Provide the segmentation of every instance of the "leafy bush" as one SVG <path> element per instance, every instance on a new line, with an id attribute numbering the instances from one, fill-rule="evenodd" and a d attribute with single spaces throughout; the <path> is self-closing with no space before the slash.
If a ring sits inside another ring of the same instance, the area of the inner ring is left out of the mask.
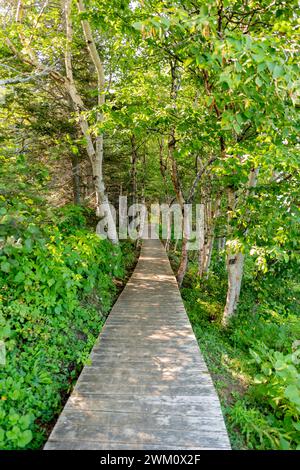
<path id="1" fill-rule="evenodd" d="M 61 224 L 38 226 L 31 222 L 22 226 L 22 236 L 18 239 L 11 235 L 2 238 L 0 256 L 0 340 L 5 343 L 6 355 L 6 363 L 0 367 L 0 449 L 36 448 L 41 446 L 50 423 L 60 411 L 64 398 L 69 392 L 75 379 L 86 360 L 108 312 L 116 291 L 114 277 L 122 278 L 125 273 L 124 267 L 127 262 L 132 260 L 132 249 L 125 244 L 125 257 L 119 247 L 115 247 L 105 240 L 100 240 L 96 235 L 85 228 L 83 211 L 65 208 L 62 215 L 56 213 L 56 218 Z"/>
<path id="2" fill-rule="evenodd" d="M 255 277 L 251 260 L 247 260 L 241 299 L 238 314 L 226 331 L 221 327 L 220 322 L 226 296 L 227 281 L 224 265 L 214 258 L 212 269 L 206 278 L 199 279 L 196 272 L 197 267 L 192 264 L 186 277 L 182 291 L 187 311 L 220 397 L 233 448 L 270 449 L 300 449 L 300 429 L 299 425 L 300 401 L 299 347 L 300 325 L 298 312 L 299 304 L 299 287 L 294 266 L 275 276 L 275 272 Z"/>
<path id="3" fill-rule="evenodd" d="M 300 355 L 300 351 L 299 342 L 295 342 L 292 353 L 288 354 L 284 354 L 280 352 L 268 349 L 262 344 L 258 351 L 250 350 L 250 353 L 259 367 L 260 372 L 254 378 L 255 385 L 251 391 L 253 398 L 258 400 L 258 402 L 263 404 L 266 399 L 273 412 L 270 419 L 277 427 L 282 429 L 280 436 L 280 443 L 281 447 L 286 449 L 291 448 L 300 447 L 300 375 L 299 371 Z"/>

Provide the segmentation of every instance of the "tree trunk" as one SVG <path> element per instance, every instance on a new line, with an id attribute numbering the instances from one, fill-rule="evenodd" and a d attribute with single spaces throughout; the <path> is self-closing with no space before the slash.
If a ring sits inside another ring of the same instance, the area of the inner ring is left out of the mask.
<path id="1" fill-rule="evenodd" d="M 164 159 L 164 140 L 165 139 L 161 138 L 158 143 L 159 143 L 159 153 L 160 171 L 162 178 L 164 187 L 165 195 L 165 203 L 169 203 L 168 192 L 167 178 L 166 174 L 167 170 L 167 163 Z M 172 223 L 171 220 L 168 220 L 167 225 L 167 234 L 166 238 L 165 247 L 166 251 L 169 251 L 171 238 Z"/>
<path id="2" fill-rule="evenodd" d="M 79 161 L 77 153 L 76 155 L 72 155 L 71 161 L 72 163 L 72 170 L 73 190 L 73 196 L 74 204 L 76 205 L 80 205 L 81 201 L 81 191 L 80 170 L 80 166 Z"/>
<path id="3" fill-rule="evenodd" d="M 166 176 L 166 165 L 164 161 L 163 155 L 164 151 L 164 139 L 162 138 L 158 140 L 159 148 L 159 155 L 160 171 L 163 182 L 164 189 L 165 191 L 165 196 L 167 191 Z M 165 248 L 168 253 L 170 243 L 171 233 L 171 220 L 167 220 L 167 231 L 165 244 Z M 167 203 L 167 200 L 165 200 L 164 203 Z"/>
<path id="4" fill-rule="evenodd" d="M 212 234 L 210 234 L 209 238 L 206 245 L 205 256 L 203 268 L 203 274 L 209 273 L 208 272 L 210 267 L 212 256 L 214 241 L 214 235 Z"/>
<path id="5" fill-rule="evenodd" d="M 224 250 L 226 241 L 224 236 L 218 236 L 217 239 L 217 255 L 219 264 L 221 261 L 222 263 L 222 251 Z"/>
<path id="6" fill-rule="evenodd" d="M 198 272 L 201 277 L 209 271 L 212 255 L 215 237 L 214 233 L 215 229 L 216 218 L 219 216 L 220 208 L 220 198 L 217 194 L 214 206 L 211 201 L 208 201 L 205 206 L 205 221 L 203 229 L 205 233 L 204 234 L 203 242 L 199 249 L 198 268 Z"/>
<path id="7" fill-rule="evenodd" d="M 228 326 L 230 320 L 235 313 L 236 312 L 239 300 L 244 267 L 244 262 L 245 256 L 241 251 L 234 253 L 230 250 L 227 256 L 228 282 L 228 288 L 226 301 L 222 321 L 223 326 Z M 236 205 L 236 196 L 233 188 L 228 188 L 228 214 L 229 222 Z M 248 188 L 246 192 L 246 198 L 248 197 L 250 189 L 256 187 L 259 168 L 252 168 L 248 180 Z"/>
<path id="8" fill-rule="evenodd" d="M 184 213 L 183 222 L 183 235 L 181 253 L 181 258 L 179 267 L 177 273 L 176 277 L 179 287 L 181 287 L 182 283 L 188 267 L 188 244 L 190 237 L 190 230 L 188 218 L 186 213 Z"/>
<path id="9" fill-rule="evenodd" d="M 65 16 L 66 32 L 66 43 L 64 53 L 66 76 L 55 70 L 50 70 L 49 75 L 54 81 L 65 89 L 70 98 L 78 119 L 80 130 L 86 141 L 86 150 L 93 169 L 93 176 L 96 200 L 96 213 L 104 215 L 106 211 L 110 211 L 106 196 L 102 170 L 103 154 L 103 136 L 99 134 L 96 138 L 94 143 L 87 118 L 81 113 L 86 110 L 83 101 L 77 89 L 73 75 L 71 47 L 73 37 L 73 33 L 71 15 L 72 0 L 66 0 L 62 4 Z M 95 67 L 97 73 L 98 83 L 98 105 L 105 104 L 105 83 L 103 66 L 98 53 L 88 21 L 84 19 L 81 22 L 88 50 Z M 20 53 L 8 37 L 5 41 L 7 45 L 23 62 L 32 66 L 38 70 L 40 67 L 40 60 L 36 53 L 30 48 L 25 37 L 19 36 L 24 48 Z M 17 22 L 21 22 L 23 11 L 21 1 L 17 10 Z M 78 9 L 81 14 L 85 12 L 84 4 L 82 0 L 77 0 Z M 116 227 L 109 231 L 114 237 L 113 242 L 117 242 L 116 231 Z M 109 219 L 113 221 L 112 214 L 107 214 Z M 98 120 L 102 120 L 101 112 L 98 116 Z"/>
<path id="10" fill-rule="evenodd" d="M 181 258 L 179 267 L 177 273 L 176 277 L 179 287 L 181 287 L 188 265 L 188 252 L 187 247 L 188 243 L 188 239 L 184 236 L 182 241 Z"/>
<path id="11" fill-rule="evenodd" d="M 168 167 L 168 159 L 164 157 L 164 147 L 165 147 L 164 143 L 164 138 L 161 138 L 158 143 L 159 143 L 159 155 L 160 171 L 162 178 L 164 187 L 165 197 L 165 202 L 167 203 L 169 202 L 168 191 L 167 171 Z M 168 146 L 169 144 L 173 145 L 173 141 L 171 144 L 170 140 L 169 141 Z M 168 151 L 168 157 L 170 156 Z M 175 146 L 175 141 L 174 144 Z"/>
<path id="12" fill-rule="evenodd" d="M 167 236 L 165 244 L 165 248 L 167 252 L 169 251 L 171 238 L 172 225 L 171 221 L 168 221 L 167 226 Z"/>
<path id="13" fill-rule="evenodd" d="M 243 273 L 244 261 L 244 256 L 241 252 L 234 254 L 229 254 L 227 262 L 228 276 L 228 288 L 226 302 L 222 321 L 222 325 L 227 326 L 230 319 L 234 313 L 237 307 L 240 295 L 241 285 Z"/>
<path id="14" fill-rule="evenodd" d="M 179 266 L 176 277 L 179 287 L 181 286 L 188 266 L 188 250 L 189 232 L 186 227 L 184 213 L 184 207 L 185 201 L 182 192 L 177 169 L 177 164 L 174 156 L 175 144 L 175 139 L 174 134 L 172 132 L 168 147 L 169 149 L 169 154 L 172 166 L 172 171 L 171 176 L 173 184 L 174 189 L 176 194 L 176 198 L 181 208 L 182 212 L 182 220 L 183 234 L 181 252 L 181 258 Z"/>
<path id="15" fill-rule="evenodd" d="M 113 243 L 118 243 L 118 239 L 115 222 L 110 207 L 106 193 L 103 177 L 103 135 L 101 134 L 96 136 L 95 143 L 93 141 L 89 126 L 87 119 L 82 113 L 85 107 L 81 97 L 78 92 L 73 75 L 71 47 L 73 36 L 71 13 L 72 0 L 66 0 L 65 5 L 66 35 L 65 60 L 66 78 L 64 82 L 66 89 L 69 94 L 78 117 L 80 128 L 86 142 L 86 150 L 92 166 L 96 205 L 96 215 L 101 218 L 105 217 L 109 226 L 107 234 Z M 105 87 L 105 83 L 103 66 L 97 51 L 89 23 L 84 18 L 81 22 L 88 50 L 96 70 L 98 81 L 98 105 L 102 105 L 106 102 L 104 93 Z M 77 1 L 79 13 L 83 13 L 85 10 L 82 0 Z M 97 116 L 98 121 L 102 121 L 103 117 L 99 112 Z M 98 226 L 95 232 L 99 233 Z"/>
<path id="16" fill-rule="evenodd" d="M 140 236 L 138 240 L 137 241 L 137 246 L 140 246 L 142 243 L 142 239 L 145 237 L 149 237 L 148 215 L 146 206 L 145 201 L 145 194 L 146 172 L 146 149 L 144 146 L 142 154 L 142 161 L 143 167 L 141 181 L 141 196 L 140 194 L 141 199 L 141 203 L 145 208 L 145 212 L 144 217 L 141 218 Z"/>
<path id="17" fill-rule="evenodd" d="M 205 215 L 204 204 L 202 204 L 201 207 L 201 211 L 199 215 L 199 219 L 197 221 L 198 224 L 199 240 L 198 263 L 198 275 L 201 277 L 203 273 L 202 270 L 204 256 L 205 236 Z"/>
<path id="18" fill-rule="evenodd" d="M 226 241 L 224 236 L 218 236 L 217 239 L 218 240 L 217 244 L 217 248 L 219 253 L 225 248 Z"/>
<path id="19" fill-rule="evenodd" d="M 134 135 L 132 135 L 130 139 L 131 143 L 131 168 L 130 172 L 131 180 L 131 203 L 134 204 L 137 202 L 137 160 L 138 156 L 137 153 L 136 140 Z"/>
<path id="20" fill-rule="evenodd" d="M 183 234 L 180 264 L 176 276 L 178 284 L 180 287 L 184 278 L 188 265 L 188 248 L 189 234 L 187 228 L 187 224 L 185 224 L 184 209 L 185 200 L 183 194 L 178 173 L 177 163 L 174 155 L 176 146 L 175 129 L 173 125 L 169 134 L 168 149 L 168 158 L 171 164 L 171 178 L 177 201 L 181 208 L 182 212 L 182 222 Z M 177 93 L 179 88 L 179 77 L 177 73 L 176 61 L 170 63 L 171 69 L 171 90 L 170 95 L 172 102 L 172 106 L 175 112 L 176 110 Z"/>

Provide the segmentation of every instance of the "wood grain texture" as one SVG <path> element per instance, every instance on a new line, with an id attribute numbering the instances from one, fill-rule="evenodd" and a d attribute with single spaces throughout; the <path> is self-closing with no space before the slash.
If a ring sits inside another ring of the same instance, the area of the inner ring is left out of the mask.
<path id="1" fill-rule="evenodd" d="M 231 449 L 218 398 L 183 305 L 180 293 L 163 246 L 159 240 L 144 240 L 139 261 L 130 280 L 116 302 L 100 335 L 91 353 L 91 364 L 84 367 L 75 387 L 44 448 L 48 450 L 61 449 L 145 449 Z"/>

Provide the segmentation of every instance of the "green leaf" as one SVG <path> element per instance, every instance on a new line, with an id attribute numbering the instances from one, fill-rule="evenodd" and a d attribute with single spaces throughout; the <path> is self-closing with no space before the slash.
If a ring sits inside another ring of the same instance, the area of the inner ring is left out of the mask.
<path id="1" fill-rule="evenodd" d="M 280 78 L 279 77 L 284 75 L 284 71 L 283 67 L 279 65 L 275 65 L 275 66 L 272 73 L 274 79 Z"/>
<path id="2" fill-rule="evenodd" d="M 285 390 L 284 392 L 284 396 L 290 400 L 292 402 L 297 405 L 300 405 L 300 392 L 296 385 L 288 385 Z"/>
<path id="3" fill-rule="evenodd" d="M 13 426 L 12 429 L 7 431 L 6 434 L 8 439 L 14 441 L 16 441 L 17 440 L 19 435 L 20 435 L 20 428 L 17 426 Z"/>
<path id="4" fill-rule="evenodd" d="M 10 271 L 10 267 L 11 269 L 10 263 L 6 262 L 8 261 L 3 261 L 0 266 L 0 269 L 4 272 L 9 273 Z"/>
<path id="5" fill-rule="evenodd" d="M 60 314 L 62 310 L 62 306 L 60 305 L 56 305 L 54 309 L 54 310 L 56 314 Z"/>
<path id="6" fill-rule="evenodd" d="M 134 22 L 132 26 L 136 29 L 140 31 L 143 30 L 144 24 L 140 22 Z"/>
<path id="7" fill-rule="evenodd" d="M 239 134 L 241 132 L 241 128 L 239 124 L 235 121 L 233 123 L 233 127 L 236 133 Z"/>
<path id="8" fill-rule="evenodd" d="M 14 281 L 17 283 L 21 283 L 23 282 L 25 278 L 25 274 L 22 272 L 20 272 L 14 277 Z"/>
<path id="9" fill-rule="evenodd" d="M 264 62 L 262 63 L 260 63 L 257 68 L 258 72 L 262 72 L 267 66 L 268 65 Z"/>
<path id="10" fill-rule="evenodd" d="M 286 253 L 284 253 L 283 256 L 285 263 L 288 263 L 289 261 L 289 255 Z"/>
<path id="11" fill-rule="evenodd" d="M 13 400 L 18 400 L 20 396 L 20 390 L 18 389 L 13 390 L 10 394 L 10 398 Z"/>
<path id="12" fill-rule="evenodd" d="M 207 16 L 208 14 L 208 9 L 207 5 L 201 5 L 200 10 L 200 15 L 203 16 Z"/>
<path id="13" fill-rule="evenodd" d="M 6 349 L 5 344 L 3 340 L 0 340 L 0 365 L 5 366 L 6 364 Z"/>
<path id="14" fill-rule="evenodd" d="M 33 436 L 31 430 L 26 430 L 22 432 L 18 439 L 18 444 L 20 447 L 24 447 L 32 440 Z"/>
<path id="15" fill-rule="evenodd" d="M 257 54 L 253 54 L 253 58 L 254 58 L 256 62 L 260 63 L 264 61 L 265 59 L 265 55 L 262 51 Z"/>
<path id="16" fill-rule="evenodd" d="M 262 361 L 261 358 L 257 352 L 250 348 L 249 351 L 250 355 L 254 358 L 255 362 L 257 362 L 259 365 Z"/>
<path id="17" fill-rule="evenodd" d="M 74 155 L 78 155 L 79 154 L 79 150 L 77 146 L 73 145 L 71 146 L 71 150 Z"/>
<path id="18" fill-rule="evenodd" d="M 244 119 L 242 115 L 242 113 L 241 115 L 240 113 L 236 115 L 236 119 L 239 125 L 242 125 L 244 123 Z"/>
<path id="19" fill-rule="evenodd" d="M 31 416 L 32 415 L 28 414 L 23 416 L 19 419 L 19 424 L 22 430 L 27 430 L 31 423 Z"/>
<path id="20" fill-rule="evenodd" d="M 283 450 L 290 450 L 290 445 L 288 441 L 281 436 L 280 437 L 280 448 Z"/>
<path id="21" fill-rule="evenodd" d="M 24 243 L 25 246 L 28 251 L 31 251 L 32 247 L 32 240 L 29 238 L 27 238 Z"/>
<path id="22" fill-rule="evenodd" d="M 294 422 L 292 423 L 294 428 L 298 431 L 300 431 L 300 421 L 298 422 Z"/>

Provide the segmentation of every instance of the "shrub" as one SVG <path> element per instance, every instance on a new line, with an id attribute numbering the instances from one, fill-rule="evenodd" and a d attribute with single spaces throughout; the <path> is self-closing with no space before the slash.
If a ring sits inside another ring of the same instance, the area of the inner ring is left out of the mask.
<path id="1" fill-rule="evenodd" d="M 300 447 L 300 372 L 299 374 L 300 351 L 299 342 L 294 342 L 293 351 L 289 354 L 284 354 L 278 351 L 270 350 L 263 343 L 256 351 L 250 349 L 250 353 L 259 368 L 259 373 L 254 378 L 255 385 L 251 388 L 250 392 L 253 398 L 257 400 L 258 404 L 264 404 L 266 401 L 273 412 L 267 417 L 269 421 L 274 426 L 280 430 L 280 447 L 286 449 Z"/>
<path id="2" fill-rule="evenodd" d="M 69 392 L 73 382 L 88 356 L 112 303 L 116 290 L 113 277 L 124 277 L 126 260 L 132 260 L 132 249 L 125 244 L 125 257 L 120 248 L 113 246 L 106 240 L 102 240 L 84 227 L 84 220 L 81 211 L 66 210 L 60 226 L 56 224 L 37 227 L 33 222 L 22 228 L 22 237 L 18 239 L 11 235 L 2 238 L 0 257 L 0 339 L 6 346 L 6 363 L 0 367 L 0 449 L 36 448 L 41 446 L 50 423 L 59 412 L 65 397 Z M 74 225 L 69 225 L 71 216 Z"/>
<path id="3" fill-rule="evenodd" d="M 294 268 L 281 273 L 277 278 L 274 274 L 255 277 L 251 260 L 247 263 L 242 292 L 238 313 L 226 330 L 221 327 L 220 321 L 226 297 L 227 278 L 223 266 L 219 266 L 214 258 L 213 269 L 205 278 L 199 279 L 196 272 L 196 266 L 191 264 L 182 289 L 182 293 L 190 320 L 220 396 L 232 444 L 238 448 L 265 449 L 299 449 L 300 445 L 300 381 L 299 366 L 300 350 L 299 345 L 300 325 L 298 313 L 299 301 L 299 287 L 297 278 L 294 274 Z"/>

